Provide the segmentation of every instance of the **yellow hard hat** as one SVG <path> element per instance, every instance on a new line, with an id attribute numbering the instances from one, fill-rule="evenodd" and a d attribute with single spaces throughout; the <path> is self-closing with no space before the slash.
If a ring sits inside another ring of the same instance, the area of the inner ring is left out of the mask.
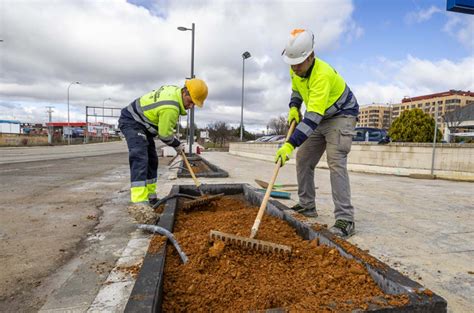
<path id="1" fill-rule="evenodd" d="M 195 105 L 201 108 L 202 108 L 204 100 L 207 98 L 208 92 L 208 88 L 206 84 L 203 80 L 195 78 L 188 80 L 185 81 L 185 85 L 188 90 L 192 100 Z"/>

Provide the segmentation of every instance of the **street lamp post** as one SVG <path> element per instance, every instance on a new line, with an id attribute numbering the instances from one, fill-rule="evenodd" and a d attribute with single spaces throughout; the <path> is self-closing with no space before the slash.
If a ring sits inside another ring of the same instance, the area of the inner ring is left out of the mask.
<path id="1" fill-rule="evenodd" d="M 247 51 L 242 54 L 242 87 L 241 106 L 241 116 L 240 135 L 240 141 L 243 141 L 243 115 L 244 97 L 244 76 L 245 64 L 245 60 L 251 57 L 251 54 Z"/>
<path id="2" fill-rule="evenodd" d="M 67 90 L 67 108 L 68 126 L 68 145 L 70 145 L 71 137 L 70 120 L 70 114 L 69 97 L 69 92 L 71 85 L 75 84 L 79 84 L 81 83 L 77 81 L 75 82 L 71 82 L 68 87 Z"/>
<path id="3" fill-rule="evenodd" d="M 188 30 L 192 32 L 191 56 L 191 74 L 190 79 L 194 78 L 194 53 L 195 31 L 195 25 L 193 22 L 191 28 L 182 27 L 182 26 L 177 27 L 178 30 L 183 31 L 188 31 Z M 191 156 L 192 152 L 192 147 L 194 140 L 194 108 L 193 106 L 190 110 L 190 116 L 189 137 L 189 153 Z"/>
<path id="4" fill-rule="evenodd" d="M 437 135 L 438 117 L 438 102 L 436 102 L 435 107 L 435 125 L 433 142 L 432 153 L 431 172 L 431 177 L 434 177 L 434 167 L 435 155 L 436 145 Z"/>
<path id="5" fill-rule="evenodd" d="M 113 100 L 110 97 L 103 100 L 103 107 L 102 105 L 103 110 L 102 115 L 103 115 L 103 119 L 102 132 L 103 142 L 105 142 L 105 132 L 104 134 L 105 126 L 105 101 L 109 100 Z"/>

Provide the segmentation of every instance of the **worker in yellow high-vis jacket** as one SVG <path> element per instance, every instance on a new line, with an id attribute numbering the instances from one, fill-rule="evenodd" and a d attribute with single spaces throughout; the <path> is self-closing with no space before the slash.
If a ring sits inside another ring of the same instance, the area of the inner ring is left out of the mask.
<path id="1" fill-rule="evenodd" d="M 298 125 L 290 138 L 277 152 L 275 160 L 281 159 L 283 166 L 289 158 L 295 148 L 299 147 L 296 158 L 299 203 L 291 208 L 309 217 L 317 217 L 315 197 L 314 169 L 325 151 L 330 175 L 332 194 L 335 207 L 334 211 L 336 222 L 329 230 L 336 235 L 343 237 L 348 237 L 355 233 L 354 208 L 351 203 L 350 187 L 347 166 L 347 156 L 350 151 L 359 108 L 356 98 L 340 74 L 329 65 L 320 59 L 315 57 L 314 50 L 314 36 L 311 31 L 303 29 L 295 29 L 291 33 L 285 49 L 282 54 L 284 61 L 290 65 L 290 73 L 292 85 L 292 90 L 288 122 L 295 120 Z M 299 112 L 304 101 L 306 110 L 303 118 Z"/>
<path id="2" fill-rule="evenodd" d="M 173 135 L 180 115 L 186 115 L 186 110 L 191 108 L 195 105 L 201 108 L 208 94 L 207 84 L 201 79 L 194 78 L 185 81 L 184 87 L 165 85 L 135 100 L 126 107 L 122 109 L 119 121 L 119 127 L 126 139 L 129 152 L 129 159 L 131 182 L 131 205 L 128 210 L 135 212 L 134 217 L 141 223 L 152 223 L 156 216 L 151 207 L 158 200 L 156 192 L 158 161 L 154 137 L 158 136 L 161 141 L 175 149 L 177 153 L 184 151 L 184 145 Z"/>

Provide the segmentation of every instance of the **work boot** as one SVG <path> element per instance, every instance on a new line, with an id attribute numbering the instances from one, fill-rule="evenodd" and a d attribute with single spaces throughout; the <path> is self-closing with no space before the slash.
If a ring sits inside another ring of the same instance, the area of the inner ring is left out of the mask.
<path id="1" fill-rule="evenodd" d="M 355 232 L 355 223 L 353 222 L 348 221 L 340 219 L 337 219 L 335 223 L 329 230 L 331 233 L 342 238 L 348 238 L 354 234 Z"/>
<path id="2" fill-rule="evenodd" d="M 135 219 L 137 223 L 142 224 L 155 224 L 158 220 L 159 222 L 160 215 L 155 212 L 148 204 L 148 203 L 143 202 L 145 203 L 134 203 L 129 206 L 128 209 L 129 214 Z"/>
<path id="3" fill-rule="evenodd" d="M 312 218 L 316 218 L 318 215 L 316 209 L 317 208 L 305 208 L 300 205 L 301 204 L 297 204 L 290 208 L 290 209 L 302 214 L 307 217 Z"/>

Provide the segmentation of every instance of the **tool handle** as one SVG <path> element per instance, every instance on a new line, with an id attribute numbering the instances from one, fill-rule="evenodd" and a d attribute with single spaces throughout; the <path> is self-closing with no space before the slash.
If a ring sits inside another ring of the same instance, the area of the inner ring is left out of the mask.
<path id="1" fill-rule="evenodd" d="M 288 141 L 292 134 L 296 126 L 296 122 L 297 121 L 293 120 L 290 125 L 290 127 L 288 131 L 287 135 L 285 139 L 285 142 Z"/>
<path id="2" fill-rule="evenodd" d="M 192 177 L 197 188 L 200 190 L 200 188 L 199 188 L 201 184 L 198 179 L 197 179 L 191 166 L 184 152 L 185 151 L 181 151 L 181 154 L 186 165 Z"/>
<path id="3" fill-rule="evenodd" d="M 279 158 L 276 163 L 273 175 L 269 183 L 264 197 L 261 204 L 254 223 L 251 230 L 250 238 L 255 238 L 259 228 L 260 223 L 267 205 L 272 189 L 278 175 L 279 170 L 281 166 L 281 158 Z M 293 119 L 291 124 L 285 140 L 286 141 L 289 139 L 295 127 L 296 123 Z"/>

